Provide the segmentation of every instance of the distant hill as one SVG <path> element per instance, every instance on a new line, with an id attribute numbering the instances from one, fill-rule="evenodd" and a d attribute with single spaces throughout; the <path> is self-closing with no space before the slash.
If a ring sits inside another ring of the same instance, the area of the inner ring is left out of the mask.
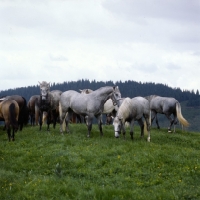
<path id="1" fill-rule="evenodd" d="M 130 97 L 132 98 L 136 96 L 147 96 L 152 94 L 162 96 L 169 97 L 173 97 L 177 99 L 181 103 L 182 107 L 182 113 L 185 118 L 189 121 L 191 125 L 187 130 L 196 131 L 200 131 L 200 123 L 198 123 L 200 120 L 200 97 L 198 89 L 196 92 L 187 90 L 182 90 L 179 88 L 174 88 L 170 87 L 165 84 L 158 84 L 150 82 L 143 83 L 141 82 L 137 82 L 129 80 L 124 82 L 120 81 L 116 82 L 110 81 L 102 82 L 104 81 L 98 81 L 92 80 L 94 81 L 84 80 L 79 80 L 77 81 L 72 81 L 60 83 L 51 83 L 51 90 L 57 89 L 62 91 L 73 90 L 79 91 L 79 89 L 84 89 L 89 88 L 95 90 L 101 87 L 106 86 L 111 86 L 115 85 L 119 86 L 120 92 L 121 90 L 122 97 Z M 31 86 L 12 89 L 5 90 L 0 92 L 0 97 L 4 96 L 17 94 L 25 97 L 27 101 L 29 100 L 32 95 L 40 94 L 39 84 L 34 86 Z M 159 120 L 162 126 L 168 127 L 168 121 L 163 115 L 158 115 Z M 153 127 L 155 123 L 154 121 Z"/>

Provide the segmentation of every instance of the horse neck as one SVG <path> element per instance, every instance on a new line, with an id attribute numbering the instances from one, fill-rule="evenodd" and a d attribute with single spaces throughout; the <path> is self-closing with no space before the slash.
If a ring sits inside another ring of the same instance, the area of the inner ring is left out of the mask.
<path id="1" fill-rule="evenodd" d="M 126 122 L 124 121 L 128 118 L 130 110 L 131 109 L 129 109 L 131 105 L 131 99 L 129 98 L 125 98 L 127 99 L 124 99 L 123 103 L 121 105 L 118 110 L 117 115 L 119 118 L 123 118 L 123 122 Z"/>
<path id="2" fill-rule="evenodd" d="M 103 87 L 99 89 L 94 91 L 91 93 L 89 93 L 95 95 L 97 99 L 101 99 L 102 101 L 106 101 L 110 98 L 109 97 L 113 91 L 113 88 L 111 87 Z"/>

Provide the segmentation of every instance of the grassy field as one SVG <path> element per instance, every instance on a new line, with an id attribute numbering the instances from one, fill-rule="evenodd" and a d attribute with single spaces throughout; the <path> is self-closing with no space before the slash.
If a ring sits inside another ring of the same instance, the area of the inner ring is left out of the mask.
<path id="1" fill-rule="evenodd" d="M 139 127 L 135 126 L 135 138 L 132 142 L 128 133 L 125 141 L 121 136 L 118 140 L 114 138 L 113 126 L 103 126 L 104 136 L 100 137 L 97 125 L 93 125 L 91 138 L 86 137 L 87 130 L 85 124 L 70 124 L 71 134 L 60 135 L 58 124 L 55 130 L 51 127 L 51 131 L 47 133 L 45 125 L 40 132 L 38 127 L 32 127 L 28 126 L 16 134 L 15 142 L 8 142 L 7 135 L 0 126 L 0 161 L 1 165 L 0 170 L 0 199 L 20 199 L 96 199 L 151 199 L 200 199 L 200 133 L 184 132 L 179 130 L 174 134 L 167 133 L 166 129 L 158 130 L 152 127 L 151 134 L 151 143 L 146 142 L 146 134 L 144 139 L 140 139 Z"/>

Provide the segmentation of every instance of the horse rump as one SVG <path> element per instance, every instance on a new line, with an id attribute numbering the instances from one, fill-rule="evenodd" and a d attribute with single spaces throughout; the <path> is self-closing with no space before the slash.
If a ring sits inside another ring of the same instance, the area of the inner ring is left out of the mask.
<path id="1" fill-rule="evenodd" d="M 14 141 L 15 132 L 17 132 L 18 128 L 18 124 L 19 110 L 19 106 L 18 104 L 15 100 L 11 100 L 7 99 L 0 103 L 0 113 L 1 117 L 3 117 L 5 121 L 5 125 L 7 132 L 9 141 L 12 140 Z M 12 134 L 11 132 L 12 130 Z"/>

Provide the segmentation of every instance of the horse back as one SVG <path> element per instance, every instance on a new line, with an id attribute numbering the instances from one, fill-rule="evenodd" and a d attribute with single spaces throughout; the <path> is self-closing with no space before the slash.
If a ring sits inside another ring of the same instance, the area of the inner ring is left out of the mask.
<path id="1" fill-rule="evenodd" d="M 172 113 L 176 111 L 176 103 L 178 102 L 175 98 L 169 97 L 162 97 L 159 96 L 155 97 L 155 98 L 151 100 L 150 105 L 151 109 L 157 112 L 158 113 L 164 113 L 168 112 Z"/>
<path id="2" fill-rule="evenodd" d="M 133 112 L 131 112 L 134 118 L 135 117 L 137 119 L 143 118 L 141 117 L 144 115 L 149 115 L 150 111 L 150 105 L 148 100 L 144 98 L 139 96 L 139 97 L 132 98 L 131 101 L 131 111 Z"/>

